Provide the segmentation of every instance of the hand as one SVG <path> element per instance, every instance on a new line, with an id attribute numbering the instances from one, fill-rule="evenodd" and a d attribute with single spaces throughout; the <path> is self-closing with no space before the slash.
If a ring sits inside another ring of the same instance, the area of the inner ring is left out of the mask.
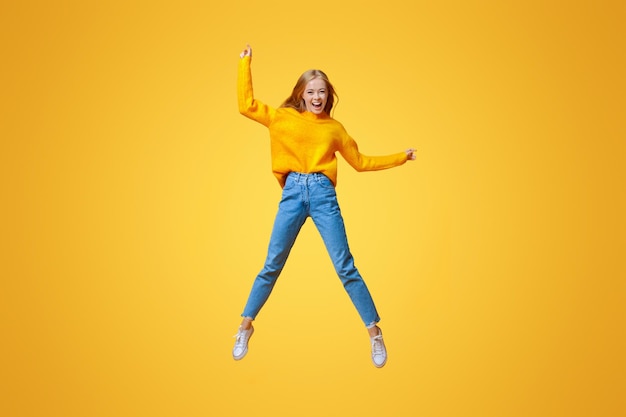
<path id="1" fill-rule="evenodd" d="M 405 152 L 407 156 L 407 160 L 411 160 L 412 161 L 416 159 L 416 149 L 412 148 L 408 149 Z"/>
<path id="2" fill-rule="evenodd" d="M 245 58 L 243 57 L 248 56 L 252 57 L 252 50 L 250 45 L 248 43 L 246 47 L 240 54 L 240 58 Z"/>

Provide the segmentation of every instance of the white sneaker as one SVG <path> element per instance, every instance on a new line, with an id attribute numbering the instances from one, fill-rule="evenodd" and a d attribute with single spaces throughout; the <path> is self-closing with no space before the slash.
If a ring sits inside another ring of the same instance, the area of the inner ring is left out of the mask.
<path id="1" fill-rule="evenodd" d="M 247 330 L 242 329 L 240 325 L 237 335 L 234 336 L 236 339 L 234 347 L 232 352 L 234 360 L 239 360 L 243 358 L 247 354 L 248 350 L 248 342 L 250 338 L 254 332 L 254 328 L 252 326 Z"/>
<path id="2" fill-rule="evenodd" d="M 372 353 L 372 359 L 373 363 L 377 368 L 381 368 L 386 364 L 387 358 L 387 354 L 381 330 L 379 328 L 379 335 L 372 337 L 370 337 Z"/>

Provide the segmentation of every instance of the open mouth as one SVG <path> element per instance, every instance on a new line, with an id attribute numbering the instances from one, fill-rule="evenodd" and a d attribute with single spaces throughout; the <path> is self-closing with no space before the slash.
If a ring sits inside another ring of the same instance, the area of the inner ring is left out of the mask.
<path id="1" fill-rule="evenodd" d="M 317 110 L 321 110 L 322 108 L 322 103 L 317 103 L 313 102 L 311 103 L 314 109 Z"/>

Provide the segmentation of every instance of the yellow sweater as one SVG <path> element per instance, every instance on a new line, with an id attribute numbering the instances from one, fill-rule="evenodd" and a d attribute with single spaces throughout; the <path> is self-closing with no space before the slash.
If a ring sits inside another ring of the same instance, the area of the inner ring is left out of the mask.
<path id="1" fill-rule="evenodd" d="M 318 172 L 325 174 L 336 186 L 337 182 L 337 161 L 335 152 L 339 152 L 346 161 L 357 171 L 370 171 L 386 169 L 404 164 L 408 160 L 405 152 L 384 156 L 365 156 L 359 152 L 357 144 L 347 133 L 342 124 L 324 113 L 319 115 L 306 111 L 301 113 L 291 108 L 273 108 L 254 99 L 251 74 L 251 58 L 247 56 L 240 59 L 238 77 L 238 106 L 241 114 L 264 125 L 269 128 L 271 147 L 272 169 L 281 187 L 284 187 L 287 175 L 291 172 L 312 173 Z"/>

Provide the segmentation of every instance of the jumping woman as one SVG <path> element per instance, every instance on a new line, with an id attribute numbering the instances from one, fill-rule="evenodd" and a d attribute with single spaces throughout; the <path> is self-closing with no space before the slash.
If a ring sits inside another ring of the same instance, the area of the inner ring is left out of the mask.
<path id="1" fill-rule="evenodd" d="M 308 70 L 300 76 L 291 94 L 279 108 L 273 108 L 255 99 L 253 93 L 251 71 L 252 50 L 249 44 L 240 54 L 238 77 L 238 106 L 241 114 L 266 126 L 270 131 L 272 170 L 282 189 L 282 196 L 271 234 L 267 256 L 264 266 L 255 279 L 242 315 L 243 319 L 236 336 L 236 341 L 232 352 L 235 360 L 243 359 L 248 350 L 248 342 L 254 331 L 252 323 L 267 300 L 283 268 L 298 234 L 307 217 L 311 217 L 321 236 L 339 277 L 368 331 L 370 337 L 372 361 L 376 367 L 383 367 L 388 359 L 381 329 L 377 325 L 380 319 L 369 290 L 356 267 L 348 245 L 343 219 L 338 204 L 335 188 L 337 181 L 337 152 L 357 171 L 370 171 L 386 169 L 402 165 L 408 160 L 416 160 L 415 148 L 387 156 L 366 156 L 360 153 L 357 145 L 338 121 L 330 116 L 336 96 L 333 86 L 324 72 L 317 70 Z"/>

